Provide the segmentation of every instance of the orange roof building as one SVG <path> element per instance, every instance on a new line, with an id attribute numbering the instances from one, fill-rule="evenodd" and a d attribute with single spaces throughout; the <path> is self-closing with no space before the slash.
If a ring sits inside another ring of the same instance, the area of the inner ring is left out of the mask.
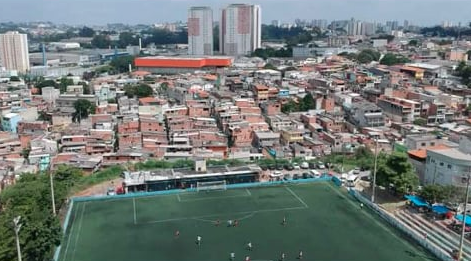
<path id="1" fill-rule="evenodd" d="M 188 56 L 187 57 L 181 56 L 174 57 L 154 56 L 149 57 L 139 57 L 135 59 L 135 65 L 139 70 L 151 72 L 156 73 L 164 73 L 171 74 L 178 73 L 193 72 L 196 70 L 211 70 L 211 69 L 228 67 L 232 66 L 233 61 L 233 57 L 219 56 L 198 57 Z"/>

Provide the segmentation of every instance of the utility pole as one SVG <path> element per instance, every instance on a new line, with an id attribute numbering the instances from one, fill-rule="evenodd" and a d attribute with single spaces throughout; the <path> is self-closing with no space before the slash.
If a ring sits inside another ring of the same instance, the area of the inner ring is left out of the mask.
<path id="1" fill-rule="evenodd" d="M 20 245 L 19 236 L 19 232 L 21 228 L 22 224 L 19 223 L 21 218 L 21 216 L 17 216 L 17 217 L 13 219 L 16 244 L 18 257 L 18 261 L 22 261 L 21 249 Z"/>
<path id="2" fill-rule="evenodd" d="M 458 254 L 458 259 L 456 260 L 461 260 L 462 258 L 464 241 L 465 231 L 466 226 L 467 208 L 469 192 L 470 180 L 470 175 L 469 173 L 466 177 L 466 189 L 464 205 L 463 221 L 461 234 L 459 247 Z"/>
<path id="3" fill-rule="evenodd" d="M 53 178 L 53 174 L 50 165 L 49 166 L 49 170 L 50 184 L 51 194 L 51 198 L 53 214 L 54 218 L 56 215 L 55 198 L 54 191 Z M 51 164 L 50 162 L 49 164 Z"/>
<path id="4" fill-rule="evenodd" d="M 374 203 L 375 203 L 375 199 L 376 181 L 377 164 L 378 152 L 378 137 L 376 137 L 375 142 L 375 154 L 374 165 L 373 180 L 372 189 L 371 202 Z"/>

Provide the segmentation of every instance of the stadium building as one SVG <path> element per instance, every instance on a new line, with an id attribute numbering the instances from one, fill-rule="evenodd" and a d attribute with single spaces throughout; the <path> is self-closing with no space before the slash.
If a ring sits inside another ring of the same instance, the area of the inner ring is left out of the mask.
<path id="1" fill-rule="evenodd" d="M 255 182 L 259 180 L 259 175 L 261 171 L 260 167 L 248 165 L 236 167 L 220 166 L 206 167 L 206 163 L 203 159 L 195 162 L 195 169 L 165 169 L 150 171 L 142 171 L 130 172 L 126 171 L 123 173 L 124 179 L 123 186 L 125 193 L 136 192 L 148 192 L 174 189 L 193 188 L 199 189 L 200 186 L 210 183 L 223 189 L 226 184 L 247 183 Z"/>
<path id="2" fill-rule="evenodd" d="M 140 57 L 135 59 L 135 65 L 138 70 L 161 74 L 167 74 L 190 73 L 203 70 L 210 71 L 215 70 L 219 68 L 223 68 L 232 66 L 233 62 L 233 58 L 225 56 L 191 57 L 180 57 L 182 56 L 175 57 L 153 56 L 151 57 Z"/>

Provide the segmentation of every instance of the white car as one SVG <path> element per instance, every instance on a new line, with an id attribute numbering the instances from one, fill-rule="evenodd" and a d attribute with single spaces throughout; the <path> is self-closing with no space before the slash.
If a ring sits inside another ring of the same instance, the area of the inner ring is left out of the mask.
<path id="1" fill-rule="evenodd" d="M 293 163 L 292 165 L 295 170 L 299 170 L 300 168 L 300 167 L 297 163 Z"/>
<path id="2" fill-rule="evenodd" d="M 301 168 L 304 169 L 308 169 L 309 167 L 309 163 L 307 162 L 302 162 L 301 164 Z"/>

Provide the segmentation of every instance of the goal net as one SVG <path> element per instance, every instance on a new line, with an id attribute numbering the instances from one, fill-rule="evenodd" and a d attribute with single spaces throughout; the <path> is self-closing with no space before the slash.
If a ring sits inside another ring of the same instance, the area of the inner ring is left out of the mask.
<path id="1" fill-rule="evenodd" d="M 197 182 L 196 190 L 199 191 L 204 191 L 221 190 L 225 190 L 227 189 L 226 182 L 224 179 L 223 181 L 219 181 L 203 182 Z"/>

